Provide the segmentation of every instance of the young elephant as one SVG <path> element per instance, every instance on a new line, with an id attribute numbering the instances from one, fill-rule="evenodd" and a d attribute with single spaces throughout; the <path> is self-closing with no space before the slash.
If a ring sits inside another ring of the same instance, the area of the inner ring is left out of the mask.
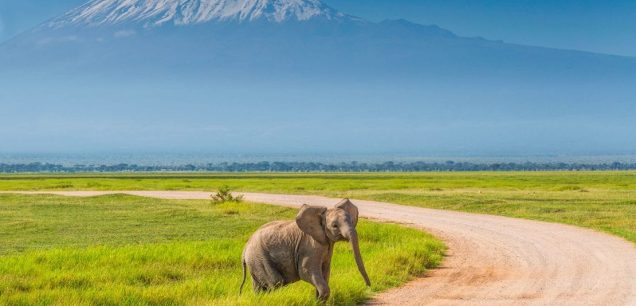
<path id="1" fill-rule="evenodd" d="M 340 241 L 350 241 L 358 269 L 365 281 L 367 286 L 371 286 L 360 252 L 356 227 L 358 219 L 358 208 L 346 198 L 330 209 L 323 207 L 303 205 L 298 214 L 295 221 L 278 221 L 267 224 L 262 227 L 250 238 L 245 247 L 242 258 L 243 270 L 243 282 L 241 286 L 241 293 L 246 279 L 246 266 L 249 268 L 253 283 L 253 287 L 256 292 L 269 291 L 301 280 L 311 283 L 316 289 L 316 295 L 322 301 L 326 301 L 330 294 L 329 282 L 331 261 L 333 253 L 334 243 Z"/>

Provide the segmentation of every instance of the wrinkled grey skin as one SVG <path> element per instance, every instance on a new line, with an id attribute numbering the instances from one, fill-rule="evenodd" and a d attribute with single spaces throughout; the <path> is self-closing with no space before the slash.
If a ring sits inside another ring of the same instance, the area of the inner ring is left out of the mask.
<path id="1" fill-rule="evenodd" d="M 267 224 L 260 228 L 249 240 L 243 252 L 242 260 L 243 268 L 243 282 L 241 286 L 241 293 L 245 282 L 247 265 L 251 275 L 255 292 L 269 291 L 301 280 L 311 283 L 316 289 L 316 294 L 319 300 L 326 301 L 330 294 L 329 282 L 331 261 L 335 242 L 342 241 L 349 241 L 352 247 L 357 266 L 367 285 L 371 285 L 360 253 L 356 228 L 358 217 L 358 208 L 346 198 L 330 209 L 324 207 L 303 205 L 298 214 L 295 221 L 278 221 Z"/>

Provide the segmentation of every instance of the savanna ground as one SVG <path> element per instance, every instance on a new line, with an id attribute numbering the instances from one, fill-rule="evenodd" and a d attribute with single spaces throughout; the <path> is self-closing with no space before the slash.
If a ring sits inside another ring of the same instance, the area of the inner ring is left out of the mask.
<path id="1" fill-rule="evenodd" d="M 69 175 L 12 175 L 0 176 L 0 190 L 21 190 L 25 191 L 48 190 L 202 190 L 212 191 L 223 185 L 229 185 L 233 190 L 242 191 L 299 194 L 310 194 L 374 200 L 425 207 L 491 214 L 570 224 L 607 232 L 636 243 L 636 172 L 629 171 L 611 172 L 478 172 L 456 173 L 370 174 L 286 174 L 274 173 L 252 174 L 101 174 Z"/>
<path id="2" fill-rule="evenodd" d="M 250 203 L 228 203 L 216 204 L 203 200 L 162 200 L 119 195 L 85 198 L 74 198 L 46 195 L 22 195 L 0 194 L 0 305 L 290 305 L 315 305 L 313 288 L 303 282 L 268 294 L 256 295 L 248 289 L 241 297 L 238 293 L 241 277 L 240 255 L 245 242 L 258 227 L 272 220 L 293 219 L 297 211 L 291 209 Z M 399 285 L 441 263 L 444 250 L 443 243 L 420 231 L 391 224 L 382 224 L 361 220 L 358 226 L 362 253 L 373 284 L 371 289 L 366 288 L 358 272 L 348 243 L 337 243 L 333 265 L 331 305 L 355 305 L 365 300 L 374 292 Z M 33 180 L 31 184 L 21 180 L 2 180 L 6 189 L 43 188 L 57 190 L 62 183 L 66 188 L 89 189 L 86 185 L 103 186 L 100 179 L 64 179 Z M 111 188 L 135 189 L 140 185 L 126 183 L 155 184 L 150 181 L 110 178 Z"/>

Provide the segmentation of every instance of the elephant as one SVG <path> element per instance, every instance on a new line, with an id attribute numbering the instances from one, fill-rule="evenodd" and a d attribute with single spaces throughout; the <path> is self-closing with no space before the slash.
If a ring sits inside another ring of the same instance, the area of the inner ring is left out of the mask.
<path id="1" fill-rule="evenodd" d="M 246 268 L 249 268 L 255 293 L 270 291 L 301 280 L 312 284 L 316 290 L 316 296 L 321 302 L 325 302 L 330 296 L 329 280 L 331 271 L 331 263 L 335 243 L 339 241 L 347 241 L 351 244 L 357 267 L 367 286 L 371 285 L 360 251 L 356 227 L 358 220 L 358 208 L 348 199 L 344 199 L 330 209 L 318 206 L 302 205 L 294 221 L 277 221 L 266 224 L 256 231 L 251 237 L 244 248 L 242 256 L 243 280 L 240 289 L 241 294 L 246 280 Z"/>

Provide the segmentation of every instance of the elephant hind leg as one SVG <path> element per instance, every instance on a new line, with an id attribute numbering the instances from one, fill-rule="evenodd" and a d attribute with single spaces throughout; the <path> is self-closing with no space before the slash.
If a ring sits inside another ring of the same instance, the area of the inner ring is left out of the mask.
<path id="1" fill-rule="evenodd" d="M 267 292 L 268 290 L 267 286 L 262 284 L 255 279 L 253 277 L 252 282 L 252 286 L 255 293 L 260 293 Z"/>
<path id="2" fill-rule="evenodd" d="M 271 291 L 282 286 L 286 284 L 285 280 L 279 271 L 274 268 L 271 264 L 265 263 L 261 263 L 256 265 L 250 269 L 252 277 L 253 283 L 253 288 L 255 292 Z"/>
<path id="3" fill-rule="evenodd" d="M 265 279 L 267 276 L 261 264 L 251 264 L 250 267 L 250 273 L 252 280 L 252 287 L 254 292 L 257 293 L 268 291 L 267 281 L 265 283 Z"/>
<path id="4" fill-rule="evenodd" d="M 268 264 L 264 264 L 264 268 L 267 274 L 267 284 L 269 289 L 272 290 L 283 286 L 287 284 L 286 283 L 285 279 L 281 273 L 273 264 L 274 263 L 269 262 Z"/>

